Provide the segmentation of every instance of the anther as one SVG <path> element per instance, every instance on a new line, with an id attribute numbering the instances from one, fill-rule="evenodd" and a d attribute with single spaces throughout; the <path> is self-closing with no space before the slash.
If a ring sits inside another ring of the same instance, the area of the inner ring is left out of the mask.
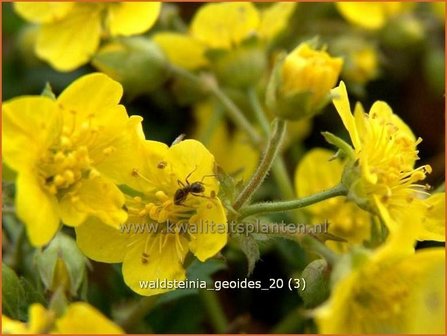
<path id="1" fill-rule="evenodd" d="M 162 169 L 163 169 L 167 166 L 167 162 L 163 161 L 162 161 L 158 163 L 157 168 Z"/>

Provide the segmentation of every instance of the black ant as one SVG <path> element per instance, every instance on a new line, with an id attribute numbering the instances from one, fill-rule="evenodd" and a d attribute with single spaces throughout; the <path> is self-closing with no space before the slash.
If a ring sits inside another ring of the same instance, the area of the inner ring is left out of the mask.
<path id="1" fill-rule="evenodd" d="M 188 180 L 192 173 L 197 169 L 197 165 L 194 170 L 189 173 L 185 180 L 186 185 L 179 180 L 177 182 L 181 188 L 177 189 L 174 195 L 174 205 L 181 205 L 186 199 L 189 194 L 199 197 L 203 197 L 208 198 L 207 196 L 202 195 L 205 191 L 205 187 L 203 181 L 206 177 L 216 176 L 214 175 L 207 175 L 203 176 L 201 181 L 198 181 L 191 183 Z M 212 190 L 211 196 L 216 194 Z"/>

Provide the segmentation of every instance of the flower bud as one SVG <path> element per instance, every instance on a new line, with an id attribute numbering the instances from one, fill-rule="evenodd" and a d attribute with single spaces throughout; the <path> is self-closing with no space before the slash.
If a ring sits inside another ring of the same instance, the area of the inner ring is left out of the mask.
<path id="1" fill-rule="evenodd" d="M 301 274 L 301 278 L 304 279 L 306 286 L 304 290 L 299 287 L 298 292 L 302 299 L 306 308 L 312 308 L 317 306 L 323 302 L 329 297 L 330 279 L 330 268 L 325 259 L 317 259 L 308 264 Z"/>
<path id="2" fill-rule="evenodd" d="M 150 92 L 158 88 L 164 83 L 168 76 L 168 64 L 165 56 L 159 47 L 147 38 L 137 37 L 132 37 L 128 38 L 123 38 L 115 42 L 111 42 L 100 49 L 91 62 L 96 68 L 105 73 L 122 84 L 127 92 L 134 96 L 138 95 L 144 92 Z"/>
<path id="3" fill-rule="evenodd" d="M 309 43 L 302 43 L 290 53 L 278 61 L 276 65 L 270 80 L 267 95 L 267 105 L 280 117 L 292 120 L 296 120 L 312 116 L 319 112 L 329 101 L 330 95 L 330 90 L 335 86 L 342 67 L 343 62 L 341 58 L 333 58 L 325 51 L 314 50 Z"/>
<path id="4" fill-rule="evenodd" d="M 81 252 L 72 238 L 60 232 L 49 244 L 43 251 L 36 251 L 36 259 L 37 269 L 44 285 L 46 289 L 54 293 L 58 290 L 62 291 L 73 296 L 76 294 L 81 285 L 84 280 L 86 259 Z"/>
<path id="5" fill-rule="evenodd" d="M 265 71 L 267 64 L 266 56 L 264 50 L 255 45 L 243 45 L 229 51 L 219 50 L 209 51 L 207 56 L 211 61 L 211 66 L 219 81 L 226 86 L 236 88 L 246 88 L 255 85 L 262 77 Z"/>

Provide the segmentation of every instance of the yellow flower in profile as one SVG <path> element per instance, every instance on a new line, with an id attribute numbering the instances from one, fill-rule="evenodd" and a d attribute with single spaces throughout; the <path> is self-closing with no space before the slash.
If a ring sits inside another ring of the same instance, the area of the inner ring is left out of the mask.
<path id="1" fill-rule="evenodd" d="M 337 2 L 336 7 L 342 16 L 351 23 L 367 29 L 378 29 L 383 27 L 390 18 L 400 13 L 406 9 L 408 5 L 401 2 Z"/>
<path id="2" fill-rule="evenodd" d="M 233 50 L 238 48 L 246 41 L 252 38 L 256 38 L 262 43 L 266 43 L 271 40 L 286 27 L 289 19 L 296 7 L 296 3 L 290 2 L 281 2 L 273 4 L 265 9 L 259 11 L 253 3 L 247 2 L 226 2 L 228 3 L 208 4 L 202 5 L 193 18 L 188 35 L 169 32 L 161 32 L 154 35 L 154 40 L 163 50 L 173 64 L 192 70 L 209 65 L 209 61 L 205 54 L 207 50 L 214 49 Z"/>
<path id="3" fill-rule="evenodd" d="M 82 302 L 76 302 L 69 305 L 64 313 L 61 317 L 56 317 L 53 311 L 47 310 L 41 305 L 36 303 L 31 305 L 29 309 L 29 322 L 25 323 L 11 319 L 2 314 L 2 332 L 6 334 L 45 334 L 49 333 L 54 334 L 68 334 L 66 333 L 81 334 L 87 333 L 92 334 L 120 334 L 125 332 L 122 329 L 111 321 L 89 304 Z"/>
<path id="4" fill-rule="evenodd" d="M 60 3 L 38 2 L 17 2 L 14 9 L 25 19 L 40 26 L 36 44 L 36 52 L 39 57 L 47 61 L 58 71 L 71 71 L 88 62 L 98 48 L 102 36 L 128 36 L 145 32 L 154 24 L 159 14 L 161 5 L 157 2 L 122 2 L 102 4 L 96 3 L 88 3 L 66 2 Z"/>
<path id="5" fill-rule="evenodd" d="M 148 296 L 173 290 L 178 286 L 173 282 L 186 280 L 185 270 L 183 265 L 186 256 L 190 250 L 200 261 L 204 261 L 218 253 L 227 243 L 227 228 L 225 211 L 218 197 L 219 186 L 214 174 L 214 158 L 200 142 L 193 140 L 185 140 L 170 147 L 154 141 L 147 141 L 136 155 L 143 155 L 147 159 L 143 166 L 133 168 L 126 181 L 127 185 L 134 189 L 137 196 L 126 196 L 126 205 L 129 215 L 128 222 L 119 229 L 105 225 L 99 220 L 92 218 L 85 224 L 76 228 L 77 242 L 81 250 L 91 259 L 102 262 L 123 264 L 122 269 L 125 283 L 135 292 Z"/>
<path id="6" fill-rule="evenodd" d="M 3 156 L 5 164 L 17 172 L 16 191 L 16 213 L 26 226 L 31 243 L 35 246 L 41 246 L 49 242 L 57 231 L 61 221 L 68 226 L 77 226 L 83 223 L 88 216 L 96 216 L 109 225 L 117 227 L 126 220 L 128 214 L 122 209 L 125 197 L 113 182 L 118 182 L 125 165 L 137 160 L 129 143 L 131 137 L 140 137 L 136 131 L 141 122 L 141 117 L 129 117 L 124 107 L 118 103 L 122 95 L 122 86 L 103 74 L 96 73 L 81 77 L 64 90 L 57 99 L 41 96 L 26 96 L 13 99 L 3 104 Z"/>
<path id="7" fill-rule="evenodd" d="M 367 115 L 358 103 L 352 115 L 345 85 L 342 81 L 339 86 L 332 90 L 333 96 L 333 102 L 350 136 L 353 146 L 353 153 L 347 153 L 352 161 L 348 165 L 344 183 L 349 187 L 349 198 L 355 201 L 360 205 L 380 215 L 392 233 L 396 231 L 400 225 L 405 225 L 405 221 L 400 219 L 405 212 L 410 212 L 414 215 L 418 214 L 419 221 L 424 224 L 419 226 L 415 235 L 421 239 L 426 236 L 428 228 L 423 225 L 436 226 L 444 222 L 443 215 L 438 212 L 435 220 L 426 221 L 422 219 L 433 207 L 426 191 L 427 186 L 417 183 L 424 180 L 427 173 L 431 173 L 431 166 L 425 165 L 414 169 L 415 162 L 418 158 L 417 146 L 422 140 L 416 139 L 410 129 L 391 109 L 385 102 L 379 101 L 374 103 Z M 439 235 L 437 240 L 445 240 Z"/>
<path id="8" fill-rule="evenodd" d="M 335 85 L 340 74 L 343 63 L 341 58 L 332 57 L 326 51 L 313 48 L 310 43 L 301 43 L 282 60 L 279 60 L 271 76 L 267 93 L 267 103 L 271 110 L 281 117 L 291 120 L 297 120 L 312 116 L 319 112 L 329 101 L 330 97 L 330 91 Z"/>
<path id="9" fill-rule="evenodd" d="M 214 125 L 210 125 L 218 112 L 214 109 L 211 101 L 207 100 L 196 104 L 194 110 L 194 114 L 196 121 L 196 128 L 193 133 L 193 138 L 202 139 L 206 140 L 207 147 L 214 156 L 217 164 L 222 167 L 225 172 L 235 177 L 243 180 L 247 180 L 255 170 L 259 160 L 260 152 L 254 148 L 249 139 L 242 131 L 238 130 L 231 131 L 224 119 L 217 125 L 210 129 Z"/>
<path id="10" fill-rule="evenodd" d="M 415 251 L 408 247 L 408 243 L 412 241 L 398 237 L 393 242 L 388 242 L 378 250 L 372 253 L 364 251 L 356 251 L 335 266 L 333 279 L 334 283 L 329 300 L 315 311 L 315 317 L 320 333 L 329 334 L 337 334 L 341 333 L 350 334 L 389 334 L 443 334 L 445 330 L 445 248 L 429 248 Z M 409 212 L 408 221 L 414 220 Z"/>
<path id="11" fill-rule="evenodd" d="M 310 93 L 311 97 L 310 104 L 316 107 L 325 98 L 329 95 L 330 90 L 335 86 L 343 64 L 343 59 L 331 57 L 326 51 L 313 49 L 308 43 L 302 43 L 286 56 L 281 69 L 281 80 L 280 91 L 285 97 L 299 93 Z"/>
<path id="12" fill-rule="evenodd" d="M 349 201 L 343 196 L 339 196 L 313 205 L 306 208 L 312 216 L 312 220 L 313 224 L 323 223 L 326 219 L 329 224 L 329 232 L 335 236 L 343 238 L 350 244 L 361 244 L 365 241 L 369 240 L 371 228 L 370 230 L 371 215 L 367 212 L 361 209 L 354 203 Z M 302 159 L 297 166 L 295 173 L 295 189 L 298 197 L 302 198 L 332 187 L 340 183 L 343 172 L 343 162 L 334 158 L 334 153 L 328 150 L 320 148 L 311 149 Z M 337 248 L 342 247 L 342 243 L 336 243 L 332 244 Z"/>

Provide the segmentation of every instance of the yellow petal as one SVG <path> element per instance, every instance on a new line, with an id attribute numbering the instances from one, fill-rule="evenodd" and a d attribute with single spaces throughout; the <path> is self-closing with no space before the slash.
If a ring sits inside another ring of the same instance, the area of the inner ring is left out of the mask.
<path id="1" fill-rule="evenodd" d="M 389 17 L 401 10 L 402 4 L 398 2 L 390 2 L 386 3 L 378 2 L 337 2 L 336 4 L 337 8 L 344 18 L 352 23 L 367 29 L 378 29 L 384 26 L 388 18 Z"/>
<path id="2" fill-rule="evenodd" d="M 261 20 L 259 29 L 259 33 L 263 38 L 268 39 L 272 39 L 286 27 L 288 23 L 290 17 L 293 13 L 298 3 L 292 2 L 279 2 L 272 4 L 268 9 L 261 11 Z"/>
<path id="3" fill-rule="evenodd" d="M 161 3 L 157 2 L 119 2 L 121 3 L 110 4 L 108 7 L 108 25 L 112 36 L 122 35 L 126 36 L 143 33 L 153 26 L 159 15 L 161 7 Z"/>
<path id="4" fill-rule="evenodd" d="M 2 333 L 5 334 L 25 334 L 30 333 L 29 329 L 25 323 L 17 320 L 14 320 L 4 315 L 2 315 Z"/>
<path id="5" fill-rule="evenodd" d="M 355 121 L 354 117 L 351 112 L 348 95 L 347 92 L 346 87 L 343 81 L 341 81 L 338 87 L 331 90 L 333 96 L 332 100 L 342 120 L 345 127 L 348 131 L 355 149 L 357 151 L 361 150 L 361 144 L 357 130 Z"/>
<path id="6" fill-rule="evenodd" d="M 14 2 L 14 8 L 17 13 L 27 20 L 34 23 L 48 23 L 57 21 L 64 18 L 67 14 L 72 8 L 74 4 L 73 2 Z"/>
<path id="7" fill-rule="evenodd" d="M 376 259 L 366 263 L 336 284 L 332 291 L 330 301 L 316 311 L 316 319 L 320 333 L 336 334 L 340 333 L 359 334 L 371 333 L 376 334 L 390 333 L 394 334 L 409 333 L 443 333 L 445 320 L 445 251 L 443 248 L 423 249 L 403 258 L 393 258 L 390 254 L 390 259 Z"/>
<path id="8" fill-rule="evenodd" d="M 96 50 L 100 42 L 101 26 L 100 8 L 93 4 L 81 4 L 77 3 L 67 16 L 62 20 L 53 23 L 49 23 L 42 26 L 37 39 L 36 52 L 39 57 L 49 62 L 53 67 L 59 71 L 71 71 L 88 62 Z"/>
<path id="9" fill-rule="evenodd" d="M 106 75 L 101 73 L 95 73 L 83 76 L 75 81 L 61 93 L 57 100 L 63 110 L 64 118 L 64 124 L 71 129 L 79 130 L 85 125 L 96 127 L 98 131 L 97 134 L 96 144 L 103 142 L 109 142 L 111 138 L 122 132 L 123 126 L 127 124 L 128 118 L 127 112 L 122 105 L 118 105 L 123 93 L 123 89 L 121 85 Z"/>
<path id="10" fill-rule="evenodd" d="M 125 222 L 127 218 L 127 213 L 123 209 L 124 201 L 124 197 L 122 193 L 115 184 L 99 176 L 93 178 L 85 179 L 79 182 L 78 189 L 72 193 L 64 195 L 60 202 L 60 211 L 61 217 L 65 224 L 72 226 L 78 226 L 85 220 L 85 216 L 79 216 L 72 214 L 78 212 L 97 217 L 106 224 L 116 228 L 121 224 Z"/>
<path id="11" fill-rule="evenodd" d="M 191 250 L 200 261 L 204 261 L 218 253 L 227 243 L 227 223 L 224 209 L 219 199 L 203 200 L 197 210 L 197 214 L 191 218 L 190 223 L 192 226 L 197 228 L 196 233 L 189 233 L 192 237 L 189 246 Z"/>
<path id="12" fill-rule="evenodd" d="M 410 297 L 406 304 L 408 310 L 406 315 L 407 329 L 404 333 L 427 334 L 443 334 L 445 331 L 445 249 L 437 248 L 431 248 L 418 251 L 413 257 L 402 262 L 400 266 L 403 269 L 417 268 L 416 276 L 411 277 L 412 289 Z"/>
<path id="13" fill-rule="evenodd" d="M 61 116 L 56 104 L 51 99 L 44 97 L 33 97 L 29 96 L 17 98 L 7 102 L 3 106 L 3 124 L 2 128 L 3 134 L 3 142 L 2 146 L 4 158 L 8 166 L 15 170 L 29 169 L 33 169 L 35 164 L 42 152 L 46 150 L 59 134 L 61 126 Z"/>
<path id="14" fill-rule="evenodd" d="M 213 192 L 217 195 L 219 189 L 217 180 L 214 174 L 215 163 L 213 155 L 206 149 L 204 145 L 197 141 L 188 139 L 170 147 L 166 157 L 166 161 L 171 164 L 173 174 L 182 182 L 185 183 L 188 176 L 188 182 L 191 183 L 198 181 L 202 181 L 205 186 L 205 194 L 208 195 Z M 177 181 L 173 180 L 174 186 L 173 184 L 172 189 L 177 189 L 178 187 Z"/>
<path id="15" fill-rule="evenodd" d="M 35 303 L 30 306 L 29 311 L 29 320 L 28 324 L 29 326 L 29 332 L 34 333 L 44 333 L 50 329 L 53 323 L 54 319 L 54 313 L 50 311 L 45 309 L 41 304 Z"/>
<path id="16" fill-rule="evenodd" d="M 121 129 L 114 128 L 117 132 L 114 134 L 110 134 L 104 139 L 104 143 L 108 143 L 106 147 L 100 147 L 99 150 L 92 149 L 91 157 L 93 158 L 95 167 L 102 174 L 112 179 L 117 184 L 127 184 L 132 187 L 134 187 L 130 181 L 136 180 L 132 175 L 134 169 L 141 171 L 148 159 L 147 154 L 143 152 L 145 144 L 144 134 L 142 128 L 142 118 L 139 116 L 131 116 L 126 124 L 121 124 Z"/>
<path id="17" fill-rule="evenodd" d="M 132 290 L 141 295 L 149 296 L 173 290 L 173 288 L 165 288 L 160 284 L 152 286 L 155 288 L 144 287 L 144 281 L 180 281 L 185 279 L 186 275 L 182 263 L 188 251 L 188 247 L 186 239 L 180 236 L 177 241 L 174 234 L 166 234 L 160 233 L 149 236 L 145 235 L 138 235 L 133 242 L 126 254 L 123 264 L 122 270 L 125 282 Z"/>
<path id="18" fill-rule="evenodd" d="M 38 179 L 33 172 L 21 171 L 18 176 L 16 184 L 17 188 L 16 203 L 17 216 L 23 221 L 27 229 L 28 236 L 33 246 L 41 246 L 46 244 L 50 241 L 57 231 L 59 227 L 59 217 L 57 213 L 57 202 L 55 197 L 44 192 L 39 185 Z"/>
<path id="19" fill-rule="evenodd" d="M 311 195 L 325 189 L 330 188 L 340 183 L 343 170 L 343 164 L 337 159 L 330 160 L 334 155 L 334 153 L 328 150 L 321 148 L 316 148 L 311 150 L 302 158 L 297 167 L 295 173 L 295 189 L 298 197 L 300 198 Z M 310 211 L 318 213 L 339 203 L 339 198 L 333 198 L 323 202 L 312 206 L 308 208 Z"/>
<path id="20" fill-rule="evenodd" d="M 178 66 L 189 70 L 193 70 L 208 65 L 208 62 L 205 56 L 205 46 L 196 40 L 186 35 L 169 32 L 162 32 L 156 34 L 152 37 L 153 41 L 159 45 L 171 63 Z"/>
<path id="21" fill-rule="evenodd" d="M 426 200 L 428 208 L 424 213 L 422 217 L 422 232 L 417 240 L 424 240 L 445 241 L 445 193 L 438 193 L 432 195 Z"/>
<path id="22" fill-rule="evenodd" d="M 313 223 L 319 224 L 328 219 L 329 225 L 329 232 L 337 236 L 345 239 L 350 243 L 360 243 L 370 238 L 370 215 L 358 207 L 353 203 L 346 200 L 345 197 L 335 197 L 316 204 L 305 209 L 313 215 Z M 343 163 L 338 159 L 333 159 L 334 153 L 328 150 L 320 148 L 311 149 L 302 159 L 297 166 L 295 173 L 295 187 L 297 195 L 299 198 L 311 195 L 332 187 L 340 183 L 344 167 Z"/>
<path id="23" fill-rule="evenodd" d="M 244 40 L 251 36 L 255 35 L 260 22 L 259 13 L 253 4 L 248 2 L 235 2 L 233 3 L 207 4 L 202 6 L 196 14 L 191 24 L 191 32 L 194 37 L 205 44 L 210 48 L 220 48 L 227 49 L 237 45 Z"/>
<path id="24" fill-rule="evenodd" d="M 77 302 L 70 305 L 63 316 L 56 321 L 56 328 L 55 333 L 66 333 L 81 334 L 85 333 L 92 334 L 116 334 L 125 333 L 122 329 L 110 320 L 106 318 L 103 314 L 93 307 L 86 303 L 82 302 Z"/>
<path id="25" fill-rule="evenodd" d="M 90 218 L 82 225 L 76 227 L 76 241 L 78 246 L 87 257 L 96 261 L 108 263 L 117 263 L 122 262 L 128 247 L 127 247 L 131 233 L 121 233 L 120 229 L 113 228 L 103 223 L 96 218 Z"/>
<path id="26" fill-rule="evenodd" d="M 148 195 L 155 193 L 161 184 L 165 183 L 166 175 L 165 170 L 167 163 L 166 158 L 169 148 L 166 144 L 156 141 L 145 140 L 141 141 L 137 141 L 135 147 L 135 155 L 144 159 L 132 162 L 137 164 L 130 173 L 123 175 L 122 183 L 126 184 L 136 190 Z"/>

